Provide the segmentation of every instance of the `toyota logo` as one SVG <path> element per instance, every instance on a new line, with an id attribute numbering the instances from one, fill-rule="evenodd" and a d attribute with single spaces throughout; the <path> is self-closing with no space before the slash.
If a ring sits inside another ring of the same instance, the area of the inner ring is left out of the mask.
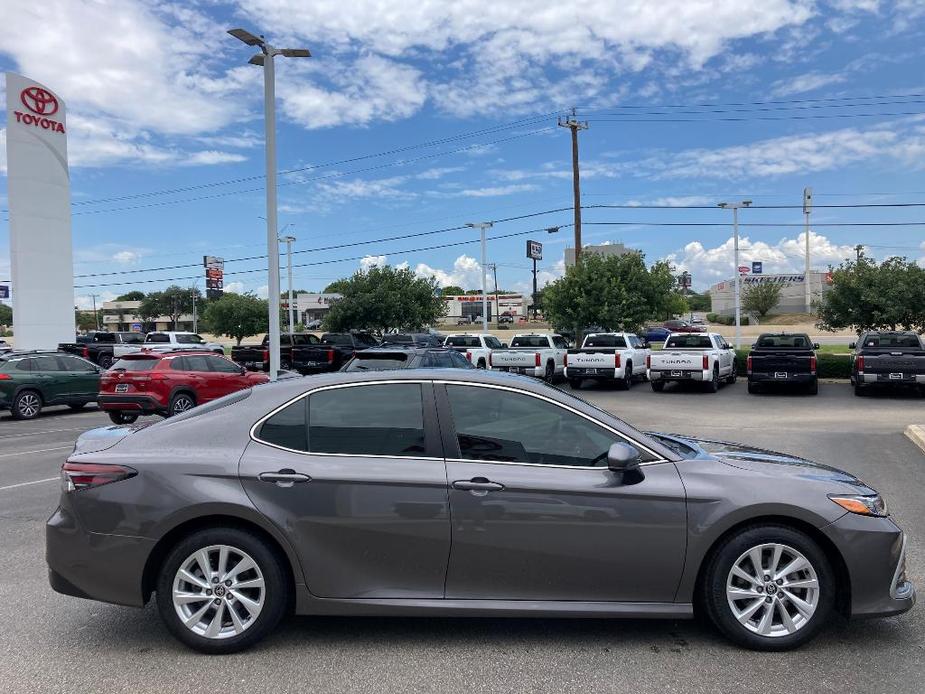
<path id="1" fill-rule="evenodd" d="M 34 113 L 39 115 L 48 116 L 55 114 L 59 107 L 58 101 L 56 97 L 45 89 L 35 86 L 24 89 L 21 93 L 21 101 L 25 107 Z"/>

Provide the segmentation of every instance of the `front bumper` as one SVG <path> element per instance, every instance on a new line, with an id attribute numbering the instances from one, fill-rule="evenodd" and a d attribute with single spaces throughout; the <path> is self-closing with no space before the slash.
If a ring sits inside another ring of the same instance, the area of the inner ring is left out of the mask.
<path id="1" fill-rule="evenodd" d="M 849 576 L 851 598 L 850 617 L 881 617 L 901 614 L 911 609 L 917 600 L 914 585 L 904 576 L 905 554 L 905 537 L 903 531 L 889 518 L 877 518 L 848 513 L 821 529 L 841 553 Z"/>
<path id="2" fill-rule="evenodd" d="M 685 370 L 649 369 L 647 373 L 650 381 L 691 381 L 704 382 L 712 379 L 712 372 L 708 370 Z"/>
<path id="3" fill-rule="evenodd" d="M 92 533 L 82 528 L 74 515 L 64 507 L 59 507 L 46 523 L 46 556 L 50 585 L 58 593 L 122 605 L 142 607 L 144 603 L 142 580 L 145 565 L 156 542 L 147 538 Z"/>

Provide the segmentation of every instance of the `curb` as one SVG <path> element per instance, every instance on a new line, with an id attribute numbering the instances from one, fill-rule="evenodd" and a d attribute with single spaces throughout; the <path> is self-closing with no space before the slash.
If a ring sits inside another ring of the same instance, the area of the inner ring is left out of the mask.
<path id="1" fill-rule="evenodd" d="M 911 440 L 925 453 L 925 425 L 908 425 L 905 430 L 905 435 Z"/>

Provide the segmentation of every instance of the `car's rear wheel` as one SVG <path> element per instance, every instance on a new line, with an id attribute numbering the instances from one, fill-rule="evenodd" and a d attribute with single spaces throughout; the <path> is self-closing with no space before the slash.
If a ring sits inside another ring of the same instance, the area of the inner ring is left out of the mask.
<path id="1" fill-rule="evenodd" d="M 109 411 L 108 416 L 113 423 L 117 425 L 122 425 L 134 423 L 138 418 L 138 414 L 121 411 Z"/>
<path id="2" fill-rule="evenodd" d="M 102 369 L 107 370 L 111 367 L 114 362 L 113 356 L 109 354 L 100 355 L 98 362 L 99 365 Z"/>
<path id="3" fill-rule="evenodd" d="M 653 392 L 661 392 L 664 390 L 665 384 L 663 381 L 650 381 Z"/>
<path id="4" fill-rule="evenodd" d="M 707 388 L 708 392 L 714 393 L 718 391 L 719 387 L 719 374 L 718 367 L 715 366 L 713 370 L 711 380 L 707 384 Z"/>
<path id="5" fill-rule="evenodd" d="M 737 365 L 736 361 L 733 361 L 732 370 L 730 374 L 727 378 L 726 383 L 730 385 L 735 384 L 738 376 L 737 369 Z"/>
<path id="6" fill-rule="evenodd" d="M 236 652 L 249 647 L 266 636 L 278 623 L 284 614 L 290 597 L 286 575 L 281 561 L 262 539 L 245 530 L 213 528 L 196 532 L 177 544 L 168 555 L 158 575 L 156 603 L 162 620 L 173 635 L 187 646 L 205 653 L 220 654 Z"/>
<path id="7" fill-rule="evenodd" d="M 866 391 L 864 390 L 863 386 L 858 383 L 855 383 L 854 388 L 854 395 L 859 397 L 866 395 Z"/>
<path id="8" fill-rule="evenodd" d="M 486 363 L 484 359 L 479 359 L 477 363 L 477 368 L 480 369 L 486 369 Z"/>
<path id="9" fill-rule="evenodd" d="M 760 392 L 758 384 L 749 382 L 747 385 L 747 390 L 749 394 L 756 394 Z"/>
<path id="10" fill-rule="evenodd" d="M 36 418 L 40 413 L 43 406 L 41 395 L 36 390 L 22 390 L 15 396 L 12 404 L 11 413 L 14 419 L 26 420 Z"/>
<path id="11" fill-rule="evenodd" d="M 756 650 L 779 651 L 798 647 L 813 638 L 825 624 L 835 602 L 833 573 L 826 555 L 815 541 L 804 533 L 786 526 L 767 525 L 750 527 L 726 540 L 713 556 L 704 578 L 704 604 L 708 615 L 723 634 L 739 645 Z"/>
<path id="12" fill-rule="evenodd" d="M 582 383 L 582 379 L 573 378 L 568 379 L 570 387 L 574 390 L 580 389 Z"/>
<path id="13" fill-rule="evenodd" d="M 548 362 L 545 369 L 544 380 L 548 383 L 553 383 L 555 376 L 555 367 L 553 362 Z"/>
<path id="14" fill-rule="evenodd" d="M 619 383 L 620 390 L 629 390 L 632 385 L 633 374 L 632 363 L 630 362 L 625 366 L 624 377 Z"/>
<path id="15" fill-rule="evenodd" d="M 807 393 L 810 395 L 818 395 L 818 380 L 814 379 L 807 388 Z"/>
<path id="16" fill-rule="evenodd" d="M 168 410 L 168 416 L 172 416 L 180 414 L 189 410 L 196 406 L 196 401 L 194 396 L 186 392 L 182 392 L 174 395 L 170 402 Z"/>

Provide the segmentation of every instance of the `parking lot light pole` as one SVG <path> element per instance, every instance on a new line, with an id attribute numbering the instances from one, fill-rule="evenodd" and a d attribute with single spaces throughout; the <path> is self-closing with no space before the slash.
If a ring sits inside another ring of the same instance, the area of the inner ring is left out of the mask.
<path id="1" fill-rule="evenodd" d="M 280 298 L 279 253 L 277 226 L 277 203 L 275 101 L 275 56 L 280 55 L 287 57 L 312 57 L 308 49 L 278 49 L 266 42 L 263 36 L 258 36 L 238 27 L 227 32 L 247 45 L 260 47 L 261 52 L 251 57 L 248 63 L 263 67 L 264 73 L 265 143 L 266 155 L 266 184 L 268 272 L 269 333 L 268 338 L 269 362 L 269 380 L 276 381 L 280 365 Z"/>
<path id="2" fill-rule="evenodd" d="M 487 332 L 488 328 L 487 303 L 487 274 L 486 241 L 486 230 L 494 225 L 492 222 L 481 222 L 477 223 L 467 223 L 466 226 L 472 228 L 479 228 L 481 236 L 481 260 L 482 282 L 482 322 L 483 332 Z"/>
<path id="3" fill-rule="evenodd" d="M 292 274 L 292 243 L 297 240 L 294 236 L 288 235 L 280 238 L 279 242 L 285 242 L 287 247 L 287 264 L 288 286 L 288 301 L 287 308 L 289 333 L 291 336 L 294 332 L 293 297 Z"/>
<path id="4" fill-rule="evenodd" d="M 735 346 L 738 350 L 741 345 L 741 320 L 740 297 L 739 246 L 738 219 L 738 208 L 748 208 L 752 203 L 751 199 L 730 203 L 724 202 L 719 203 L 718 206 L 725 209 L 732 209 L 733 213 L 734 257 L 734 296 L 735 318 Z"/>

